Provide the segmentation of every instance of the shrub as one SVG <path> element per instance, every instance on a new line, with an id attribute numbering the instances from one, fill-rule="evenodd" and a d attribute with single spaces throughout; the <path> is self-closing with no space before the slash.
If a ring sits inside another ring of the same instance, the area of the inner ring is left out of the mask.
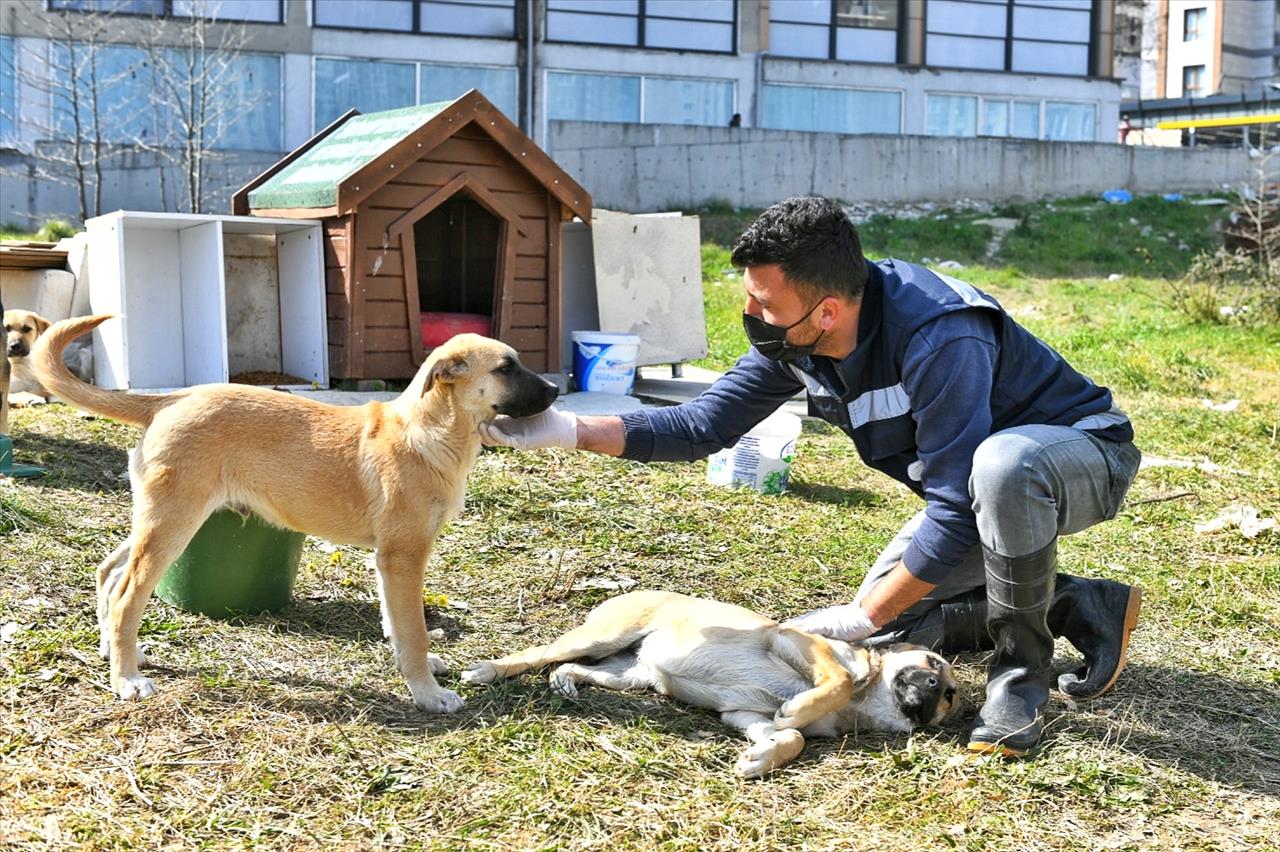
<path id="1" fill-rule="evenodd" d="M 77 233 L 77 229 L 66 220 L 52 218 L 45 221 L 36 234 L 38 240 L 48 242 L 56 242 L 62 238 L 72 236 Z"/>

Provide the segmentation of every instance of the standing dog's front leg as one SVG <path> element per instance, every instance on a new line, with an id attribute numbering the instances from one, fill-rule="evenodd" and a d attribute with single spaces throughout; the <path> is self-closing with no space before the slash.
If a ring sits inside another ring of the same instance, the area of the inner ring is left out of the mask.
<path id="1" fill-rule="evenodd" d="M 400 672 L 405 678 L 418 708 L 429 713 L 452 713 L 461 709 L 465 703 L 457 694 L 438 685 L 434 678 L 428 652 L 429 642 L 422 599 L 425 565 L 431 548 L 428 542 L 413 545 L 380 543 L 376 558 L 384 622 L 390 629 L 390 636 Z"/>

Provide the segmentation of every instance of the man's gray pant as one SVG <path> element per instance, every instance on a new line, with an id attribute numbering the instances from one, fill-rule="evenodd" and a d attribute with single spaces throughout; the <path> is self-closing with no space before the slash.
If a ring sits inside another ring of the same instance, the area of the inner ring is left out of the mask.
<path id="1" fill-rule="evenodd" d="M 1115 516 L 1138 469 L 1141 454 L 1132 442 L 1118 443 L 1100 439 L 1070 426 L 1029 425 L 1010 428 L 988 437 L 975 452 L 969 484 L 981 544 L 1002 555 L 1012 557 L 1030 555 L 1046 547 L 1056 536 L 1074 533 Z M 933 591 L 879 632 L 902 628 L 947 599 L 986 585 L 981 547 L 976 545 Z M 854 601 L 860 601 L 897 565 L 924 516 L 923 510 L 909 521 L 881 553 L 864 580 Z"/>

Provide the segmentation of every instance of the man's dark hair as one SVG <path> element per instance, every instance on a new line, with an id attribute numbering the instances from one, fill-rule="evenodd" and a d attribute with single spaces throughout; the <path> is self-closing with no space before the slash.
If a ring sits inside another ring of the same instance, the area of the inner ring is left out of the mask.
<path id="1" fill-rule="evenodd" d="M 736 242 L 730 260 L 738 268 L 778 264 L 789 282 L 812 301 L 833 295 L 857 300 L 861 297 L 868 274 L 857 231 L 841 207 L 830 199 L 818 196 L 791 197 L 769 207 L 752 223 Z"/>

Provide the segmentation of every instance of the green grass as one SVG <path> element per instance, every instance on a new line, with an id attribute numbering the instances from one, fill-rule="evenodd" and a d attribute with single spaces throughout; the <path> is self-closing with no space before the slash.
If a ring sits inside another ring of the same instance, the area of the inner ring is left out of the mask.
<path id="1" fill-rule="evenodd" d="M 1192 526 L 1239 502 L 1280 517 L 1280 339 L 1275 328 L 1193 325 L 1164 305 L 1162 279 L 1040 278 L 1014 265 L 971 266 L 959 274 L 997 296 L 1022 321 L 1104 385 L 1132 415 L 1146 456 L 1215 463 L 1219 468 L 1145 467 L 1118 519 L 1062 540 L 1062 570 L 1142 584 L 1148 592 L 1129 667 L 1113 692 L 1089 703 L 1050 699 L 1046 745 L 1037 760 L 1014 763 L 963 760 L 966 722 L 905 737 L 862 734 L 812 743 L 798 761 L 763 782 L 738 782 L 730 772 L 741 743 L 711 715 L 655 696 L 589 690 L 572 702 L 550 694 L 540 674 L 486 689 L 460 686 L 469 706 L 455 718 L 427 718 L 414 711 L 379 626 L 373 578 L 363 551 L 308 541 L 293 605 L 282 613 L 216 622 L 153 600 L 144 616 L 143 641 L 158 662 L 158 696 L 140 705 L 119 704 L 107 694 L 93 614 L 93 565 L 128 533 L 131 498 L 119 478 L 137 430 L 51 406 L 13 415 L 19 460 L 50 468 L 44 480 L 0 482 L 0 623 L 17 625 L 0 650 L 0 835 L 9 847 L 383 847 L 542 849 L 1234 849 L 1275 848 L 1280 802 L 1280 535 L 1196 534 Z M 711 487 L 702 464 L 641 465 L 582 453 L 487 451 L 470 478 L 466 513 L 448 528 L 428 569 L 428 589 L 451 603 L 427 608 L 428 623 L 446 632 L 437 650 L 455 666 L 549 639 L 577 622 L 609 593 L 572 587 L 599 576 L 722 598 L 778 616 L 848 599 L 878 551 L 920 504 L 907 490 L 862 466 L 848 438 L 819 423 L 801 436 L 790 491 L 779 498 Z M 712 350 L 733 357 L 741 298 L 722 249 L 704 251 Z M 982 697 L 985 657 L 957 660 L 970 714 Z M 1209 410 L 1200 399 L 1242 401 L 1233 414 Z M 1059 670 L 1076 658 L 1067 644 L 1058 643 Z"/>

